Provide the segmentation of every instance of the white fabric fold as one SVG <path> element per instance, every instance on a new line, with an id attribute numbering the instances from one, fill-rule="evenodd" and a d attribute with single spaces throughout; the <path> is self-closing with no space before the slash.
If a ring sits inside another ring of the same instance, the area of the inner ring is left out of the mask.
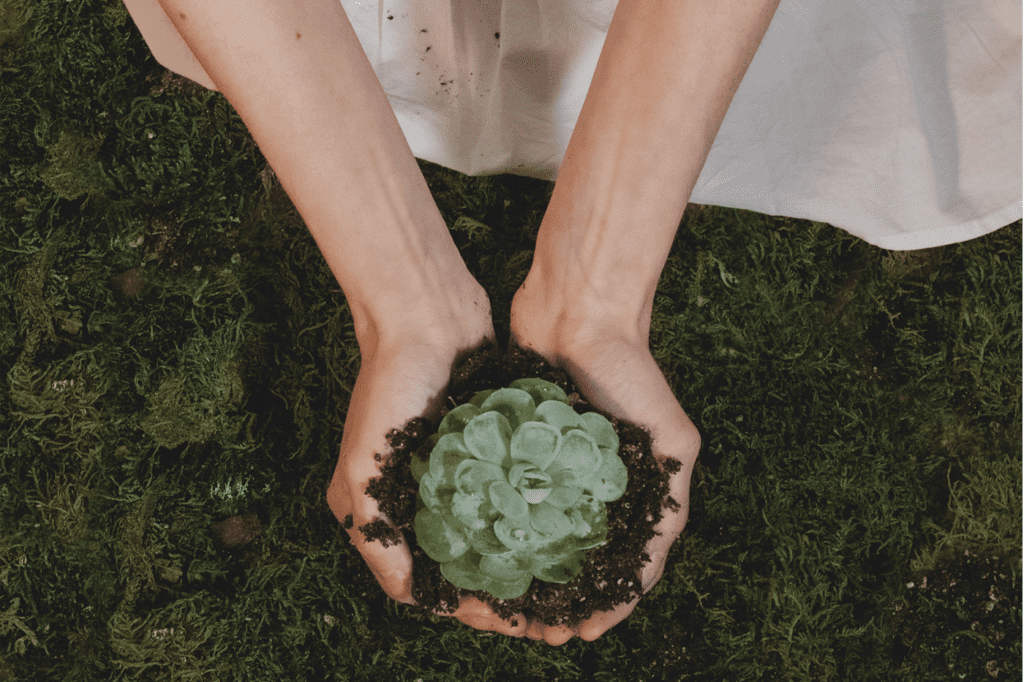
<path id="1" fill-rule="evenodd" d="M 1022 218 L 1022 3 L 1018 0 L 783 0 L 734 98 L 689 201 L 825 222 L 884 249 L 911 250 L 967 241 Z M 514 174 L 555 181 L 600 55 L 618 0 L 340 0 L 386 93 L 415 156 L 470 175 Z M 124 0 L 155 57 L 169 68 L 210 88 L 213 84 L 154 0 Z"/>
<path id="2" fill-rule="evenodd" d="M 783 0 L 732 103 L 691 197 L 691 201 L 827 222 L 881 248 L 904 250 L 932 247 L 978 237 L 1022 218 L 1022 134 L 1021 2 L 999 0 Z M 555 181 L 597 63 L 617 0 L 341 0 L 416 156 L 469 175 L 509 173 Z"/>

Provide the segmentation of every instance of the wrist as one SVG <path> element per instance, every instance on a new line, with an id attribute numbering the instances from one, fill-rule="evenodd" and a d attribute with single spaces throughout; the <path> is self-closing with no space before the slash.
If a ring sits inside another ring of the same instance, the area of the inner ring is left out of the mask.
<path id="1" fill-rule="evenodd" d="M 530 275 L 537 289 L 543 291 L 547 306 L 562 311 L 565 318 L 584 318 L 587 325 L 597 323 L 618 327 L 646 344 L 655 292 L 672 243 L 670 230 L 662 230 L 665 244 L 658 244 L 658 234 L 652 230 L 633 229 L 636 223 L 624 222 L 616 226 L 606 221 L 588 224 L 565 215 L 565 223 L 557 223 L 558 209 L 553 199 L 540 230 Z"/>
<path id="2" fill-rule="evenodd" d="M 454 266 L 447 272 L 447 279 L 435 278 L 422 263 L 394 264 L 389 268 L 393 276 L 374 290 L 359 289 L 355 294 L 343 289 L 352 314 L 356 337 L 361 353 L 365 354 L 381 345 L 405 345 L 411 342 L 425 342 L 453 349 L 461 349 L 477 343 L 486 335 L 494 335 L 488 294 L 459 260 L 461 268 Z"/>
<path id="3" fill-rule="evenodd" d="M 606 290 L 593 277 L 581 276 L 579 270 L 547 268 L 540 264 L 541 259 L 535 256 L 533 265 L 525 280 L 514 296 L 511 308 L 511 332 L 521 346 L 524 342 L 551 362 L 563 349 L 573 346 L 580 338 L 589 337 L 596 333 L 606 335 L 611 334 L 620 339 L 647 348 L 653 301 L 654 287 L 646 298 L 626 296 L 623 291 Z"/>

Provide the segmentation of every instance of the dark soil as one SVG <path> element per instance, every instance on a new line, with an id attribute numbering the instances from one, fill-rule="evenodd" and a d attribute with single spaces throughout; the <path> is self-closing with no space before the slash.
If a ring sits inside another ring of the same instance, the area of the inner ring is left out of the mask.
<path id="1" fill-rule="evenodd" d="M 515 615 L 520 612 L 530 621 L 573 627 L 600 611 L 607 611 L 642 594 L 640 570 L 651 559 L 644 549 L 655 533 L 654 527 L 662 518 L 662 508 L 678 509 L 680 504 L 668 495 L 669 475 L 681 469 L 680 461 L 664 457 L 661 467 L 653 456 L 649 431 L 628 421 L 620 420 L 589 405 L 567 375 L 536 353 L 510 342 L 508 352 L 503 354 L 496 344 L 488 340 L 476 349 L 455 360 L 448 388 L 448 400 L 435 423 L 420 416 L 409 421 L 402 431 L 393 430 L 388 434 L 389 456 L 374 455 L 381 466 L 382 476 L 372 479 L 366 490 L 394 525 L 378 519 L 359 528 L 368 538 L 391 546 L 404 537 L 413 558 L 413 597 L 423 610 L 453 613 L 459 605 L 460 595 L 473 595 L 491 606 L 498 615 L 517 627 Z M 535 580 L 524 595 L 514 600 L 499 600 L 484 591 L 473 591 L 456 588 L 441 575 L 439 565 L 428 557 L 418 545 L 412 527 L 415 516 L 418 485 L 411 475 L 410 462 L 414 453 L 427 460 L 432 446 L 427 439 L 450 409 L 468 402 L 477 391 L 505 387 L 517 378 L 539 377 L 563 388 L 578 414 L 596 410 L 610 420 L 620 439 L 619 455 L 630 473 L 625 495 L 608 505 L 608 543 L 587 551 L 581 574 L 564 584 Z M 352 528 L 352 516 L 346 516 L 343 527 Z"/>

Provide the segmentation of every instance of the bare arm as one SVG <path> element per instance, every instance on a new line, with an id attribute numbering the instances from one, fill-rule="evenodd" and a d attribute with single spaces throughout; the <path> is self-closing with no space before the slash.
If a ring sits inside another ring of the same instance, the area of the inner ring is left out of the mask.
<path id="1" fill-rule="evenodd" d="M 573 303 L 563 306 L 583 315 L 582 301 L 590 299 L 603 305 L 605 316 L 616 315 L 640 326 L 637 332 L 645 342 L 656 286 L 689 198 L 734 95 L 774 15 L 780 0 L 620 0 L 539 232 L 530 284 L 537 283 L 551 307 L 559 294 Z"/>
<path id="2" fill-rule="evenodd" d="M 174 72 L 185 76 L 209 89 L 217 90 L 215 85 L 166 14 L 157 0 L 122 0 L 136 26 L 144 38 L 157 62 Z"/>
<path id="3" fill-rule="evenodd" d="M 463 311 L 487 296 L 467 269 L 437 207 L 386 96 L 339 1 L 328 0 L 158 0 L 166 13 L 214 83 L 238 112 L 310 230 L 346 296 L 352 310 L 360 345 L 380 335 L 401 338 L 411 318 L 443 318 L 442 310 Z"/>

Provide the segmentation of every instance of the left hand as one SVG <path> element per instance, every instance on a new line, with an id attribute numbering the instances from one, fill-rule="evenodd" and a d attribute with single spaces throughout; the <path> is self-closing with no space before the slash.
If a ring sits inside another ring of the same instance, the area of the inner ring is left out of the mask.
<path id="1" fill-rule="evenodd" d="M 641 571 L 642 588 L 645 594 L 656 584 L 663 574 L 669 550 L 684 528 L 688 515 L 691 474 L 701 447 L 701 438 L 696 428 L 681 407 L 647 347 L 638 339 L 631 339 L 618 327 L 596 323 L 576 326 L 571 334 L 562 329 L 557 335 L 536 322 L 541 316 L 531 316 L 525 306 L 513 302 L 512 334 L 521 347 L 534 350 L 568 374 L 585 399 L 595 407 L 649 429 L 651 433 L 653 450 L 660 463 L 667 457 L 678 459 L 683 466 L 670 480 L 670 495 L 681 505 L 677 510 L 663 509 L 663 518 L 654 529 L 660 534 L 651 539 L 646 548 L 651 560 Z M 530 622 L 525 635 L 535 640 L 543 639 L 550 645 L 562 645 L 577 634 L 581 639 L 592 641 L 623 620 L 633 611 L 639 601 L 639 597 L 610 611 L 597 613 L 574 629 Z"/>

